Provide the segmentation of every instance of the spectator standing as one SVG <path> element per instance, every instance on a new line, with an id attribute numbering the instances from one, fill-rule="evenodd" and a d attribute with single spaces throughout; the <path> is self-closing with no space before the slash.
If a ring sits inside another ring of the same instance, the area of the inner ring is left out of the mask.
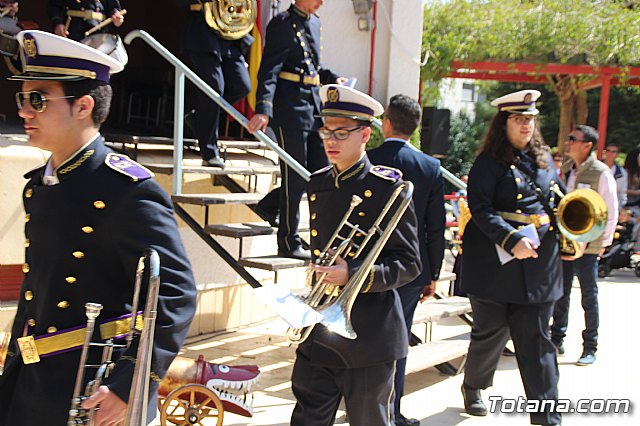
<path id="1" fill-rule="evenodd" d="M 618 203 L 618 209 L 619 211 L 626 205 L 627 201 L 628 175 L 627 171 L 615 161 L 618 156 L 620 151 L 619 147 L 615 144 L 609 143 L 605 149 L 605 156 L 604 163 L 610 168 L 616 182 Z"/>

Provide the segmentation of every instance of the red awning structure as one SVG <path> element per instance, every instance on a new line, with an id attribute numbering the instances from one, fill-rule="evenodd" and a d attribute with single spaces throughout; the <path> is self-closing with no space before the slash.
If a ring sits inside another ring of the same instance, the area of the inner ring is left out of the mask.
<path id="1" fill-rule="evenodd" d="M 587 65 L 541 64 L 498 62 L 476 62 L 455 61 L 451 62 L 451 70 L 447 77 L 510 82 L 522 82 L 536 84 L 544 84 L 548 83 L 547 75 L 573 75 L 586 77 L 585 82 L 580 85 L 581 89 L 587 90 L 599 87 L 601 91 L 598 127 L 599 134 L 598 153 L 598 158 L 601 158 L 606 140 L 609 103 L 611 86 L 622 85 L 631 85 L 640 86 L 640 67 L 618 67 L 604 66 L 598 67 Z"/>

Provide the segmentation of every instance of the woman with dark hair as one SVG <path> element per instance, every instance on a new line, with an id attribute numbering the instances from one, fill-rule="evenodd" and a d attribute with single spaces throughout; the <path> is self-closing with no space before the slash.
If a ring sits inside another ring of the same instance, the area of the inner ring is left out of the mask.
<path id="1" fill-rule="evenodd" d="M 466 413 L 483 417 L 487 412 L 479 391 L 490 386 L 506 341 L 511 337 L 528 401 L 540 401 L 540 409 L 530 411 L 531 424 L 552 425 L 561 423 L 560 414 L 541 400 L 557 400 L 558 370 L 555 347 L 549 337 L 549 323 L 553 310 L 554 301 L 562 296 L 562 272 L 557 238 L 553 224 L 554 195 L 550 188 L 559 181 L 548 147 L 544 143 L 535 118 L 539 112 L 534 103 L 541 93 L 535 90 L 524 90 L 495 99 L 491 104 L 500 110 L 493 119 L 479 153 L 469 174 L 468 201 L 472 217 L 466 227 L 463 239 L 464 260 L 462 270 L 462 288 L 470 297 L 474 319 L 462 390 Z"/>
<path id="2" fill-rule="evenodd" d="M 636 218 L 640 213 L 640 144 L 628 152 L 625 160 L 624 167 L 628 174 L 627 199 L 626 207 L 631 208 Z"/>

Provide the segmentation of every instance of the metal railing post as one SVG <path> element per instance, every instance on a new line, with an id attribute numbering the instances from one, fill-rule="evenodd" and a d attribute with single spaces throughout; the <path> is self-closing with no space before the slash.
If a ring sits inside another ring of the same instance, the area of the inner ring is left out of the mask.
<path id="1" fill-rule="evenodd" d="M 184 134 L 184 96 L 185 80 L 184 73 L 175 67 L 175 80 L 174 97 L 175 101 L 174 108 L 174 132 L 173 136 L 174 140 L 173 161 L 174 172 L 172 178 L 172 191 L 174 195 L 178 195 L 182 193 L 182 164 L 183 156 Z"/>

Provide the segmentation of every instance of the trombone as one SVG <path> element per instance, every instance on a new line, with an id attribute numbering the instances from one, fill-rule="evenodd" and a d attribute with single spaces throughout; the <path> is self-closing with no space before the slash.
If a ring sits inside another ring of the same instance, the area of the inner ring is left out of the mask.
<path id="1" fill-rule="evenodd" d="M 351 309 L 377 258 L 411 202 L 413 190 L 413 184 L 407 181 L 395 187 L 389 199 L 368 231 L 362 229 L 359 225 L 350 223 L 349 218 L 353 211 L 363 200 L 359 197 L 354 195 L 347 211 L 331 237 L 324 250 L 317 258 L 315 263 L 324 266 L 331 266 L 342 253 L 348 253 L 355 247 L 354 259 L 360 255 L 374 235 L 380 236 L 366 256 L 360 267 L 350 278 L 343 288 L 324 282 L 326 274 L 321 274 L 312 288 L 310 293 L 303 301 L 323 315 L 322 324 L 326 326 L 329 330 L 349 339 L 354 339 L 358 336 L 351 324 Z M 292 343 L 302 343 L 309 337 L 314 325 L 303 328 L 289 328 L 286 333 L 288 340 Z M 401 201 L 383 230 L 382 222 L 387 219 L 395 202 L 401 197 Z M 307 284 L 313 281 L 314 271 L 307 271 Z M 354 236 L 365 236 L 359 245 L 354 240 Z M 345 228 L 349 230 L 346 237 L 342 237 L 340 233 Z"/>
<path id="2" fill-rule="evenodd" d="M 135 279 L 130 327 L 124 344 L 115 344 L 111 338 L 104 343 L 92 342 L 96 319 L 100 313 L 103 305 L 96 303 L 89 303 L 85 304 L 87 320 L 85 331 L 85 341 L 82 348 L 67 425 L 94 425 L 96 409 L 85 409 L 81 407 L 82 402 L 92 395 L 109 375 L 115 364 L 112 360 L 113 348 L 129 348 L 135 337 L 139 338 L 136 361 L 125 420 L 125 426 L 140 426 L 146 423 L 146 414 L 148 403 L 149 380 L 159 288 L 160 263 L 158 254 L 154 249 L 148 248 L 139 259 L 137 266 Z M 143 319 L 143 326 L 140 330 L 137 325 L 139 315 L 138 310 L 139 297 L 146 263 L 149 263 L 149 272 L 147 296 L 145 309 L 142 315 Z M 101 363 L 97 365 L 86 364 L 90 347 L 99 347 L 103 348 Z M 96 369 L 95 378 L 89 381 L 83 390 L 83 383 L 85 379 L 85 373 L 86 369 Z"/>

